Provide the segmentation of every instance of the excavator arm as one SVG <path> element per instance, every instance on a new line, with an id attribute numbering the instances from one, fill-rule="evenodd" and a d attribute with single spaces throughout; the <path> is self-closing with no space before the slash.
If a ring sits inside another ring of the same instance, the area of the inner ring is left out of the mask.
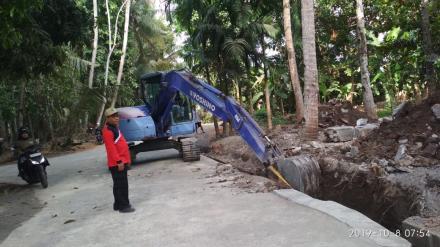
<path id="1" fill-rule="evenodd" d="M 166 98 L 167 103 L 160 115 L 159 122 L 165 127 L 169 117 L 174 98 L 177 93 L 184 94 L 205 109 L 223 121 L 230 121 L 232 126 L 243 139 L 253 150 L 260 161 L 267 166 L 273 164 L 275 160 L 282 158 L 282 154 L 275 144 L 270 140 L 264 132 L 252 118 L 248 112 L 235 101 L 232 97 L 224 95 L 222 92 L 194 76 L 188 72 L 184 71 L 171 71 L 164 75 L 162 84 L 161 101 Z"/>

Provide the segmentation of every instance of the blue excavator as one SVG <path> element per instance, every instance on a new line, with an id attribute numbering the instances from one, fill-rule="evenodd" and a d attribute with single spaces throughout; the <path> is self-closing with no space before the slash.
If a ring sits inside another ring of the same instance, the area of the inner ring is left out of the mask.
<path id="1" fill-rule="evenodd" d="M 120 119 L 120 128 L 128 142 L 132 160 L 135 160 L 137 154 L 141 152 L 174 148 L 178 150 L 184 161 L 196 161 L 200 159 L 200 150 L 194 137 L 196 129 L 193 117 L 192 105 L 196 103 L 220 119 L 225 122 L 229 121 L 237 132 L 255 153 L 256 157 L 263 163 L 266 168 L 287 185 L 301 191 L 311 194 L 318 192 L 320 167 L 312 158 L 305 156 L 300 156 L 285 158 L 277 146 L 272 142 L 247 111 L 242 107 L 231 97 L 224 94 L 219 90 L 184 70 L 148 73 L 140 77 L 140 95 L 144 103 L 139 106 L 118 108 Z"/>

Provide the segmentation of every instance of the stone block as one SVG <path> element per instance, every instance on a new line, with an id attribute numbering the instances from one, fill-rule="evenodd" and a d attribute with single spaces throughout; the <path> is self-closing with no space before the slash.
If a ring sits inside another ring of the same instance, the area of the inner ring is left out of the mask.
<path id="1" fill-rule="evenodd" d="M 368 124 L 361 126 L 356 126 L 355 129 L 355 137 L 365 137 L 374 130 L 378 128 L 379 127 L 378 124 L 368 123 L 370 124 Z"/>
<path id="2" fill-rule="evenodd" d="M 406 149 L 407 151 L 406 145 L 402 144 L 399 147 L 394 159 L 396 161 L 398 161 L 402 159 L 406 156 Z"/>
<path id="3" fill-rule="evenodd" d="M 336 126 L 334 127 L 330 127 L 328 128 L 324 131 L 327 138 L 329 142 L 344 142 L 349 141 L 356 137 L 355 128 L 352 126 Z"/>
<path id="4" fill-rule="evenodd" d="M 393 109 L 392 116 L 394 118 L 396 118 L 402 115 L 404 115 L 409 105 L 409 103 L 410 102 L 406 101 L 404 102 L 403 102 L 397 106 L 397 107 Z"/>
<path id="5" fill-rule="evenodd" d="M 431 109 L 433 113 L 438 120 L 440 120 L 440 104 L 436 104 L 432 106 Z"/>
<path id="6" fill-rule="evenodd" d="M 368 123 L 368 119 L 364 118 L 361 118 L 356 121 L 356 126 L 363 126 L 367 124 Z"/>

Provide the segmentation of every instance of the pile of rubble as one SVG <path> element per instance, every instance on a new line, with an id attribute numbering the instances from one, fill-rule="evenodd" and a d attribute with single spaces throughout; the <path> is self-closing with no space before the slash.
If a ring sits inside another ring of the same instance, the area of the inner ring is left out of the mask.
<path id="1" fill-rule="evenodd" d="M 410 166 L 426 167 L 439 165 L 440 153 L 440 98 L 431 98 L 418 105 L 410 103 L 403 103 L 399 108 L 400 110 L 394 112 L 395 119 L 392 121 L 386 121 L 381 124 L 380 127 L 372 131 L 371 134 L 357 140 L 354 144 L 359 147 L 360 154 L 356 161 L 373 161 L 379 159 L 386 159 L 390 164 L 407 167 Z"/>
<path id="2" fill-rule="evenodd" d="M 352 126 L 356 125 L 356 120 L 366 117 L 366 113 L 358 106 L 353 106 L 350 102 L 333 99 L 324 104 L 319 105 L 319 125 L 321 128 L 325 128 L 333 126 L 337 126 L 346 125 Z"/>

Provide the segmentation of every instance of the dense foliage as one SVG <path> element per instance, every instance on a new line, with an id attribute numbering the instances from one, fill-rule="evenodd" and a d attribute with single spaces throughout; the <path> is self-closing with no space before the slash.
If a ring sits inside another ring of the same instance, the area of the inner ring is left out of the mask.
<path id="1" fill-rule="evenodd" d="M 108 27 L 104 1 L 98 1 L 98 17 L 99 39 L 93 89 L 88 89 L 87 82 L 92 48 L 93 30 L 93 7 L 91 1 L 81 0 L 48 0 L 30 1 L 21 0 L 17 1 L 8 1 L 0 6 L 1 33 L 0 38 L 0 89 L 0 137 L 6 137 L 12 142 L 15 138 L 15 131 L 20 126 L 29 126 L 35 137 L 43 142 L 51 140 L 55 143 L 71 139 L 77 133 L 83 133 L 88 125 L 95 122 L 104 90 L 110 95 L 113 90 L 119 63 L 124 18 L 123 14 L 119 16 L 117 26 L 119 30 L 115 50 L 110 61 L 108 86 L 103 86 L 105 65 L 108 52 Z M 155 16 L 155 12 L 146 1 L 132 1 L 128 47 L 122 87 L 121 86 L 119 105 L 130 105 L 139 103 L 135 96 L 138 75 L 150 71 L 173 69 L 175 65 L 175 52 L 173 46 L 173 35 L 171 29 Z M 115 23 L 116 16 L 121 6 L 121 1 L 111 0 L 109 4 L 111 22 Z"/>
<path id="2" fill-rule="evenodd" d="M 146 0 L 132 0 L 128 48 L 118 106 L 138 104 L 136 97 L 137 78 L 145 72 L 186 67 L 226 93 L 235 97 L 251 111 L 259 109 L 259 117 L 265 111 L 264 90 L 268 86 L 273 114 L 278 118 L 295 111 L 295 104 L 290 81 L 283 28 L 282 1 L 238 0 L 167 0 L 168 22 L 160 18 Z M 115 85 L 121 51 L 124 14 L 120 15 L 117 23 L 118 33 L 115 50 L 110 60 L 108 85 L 104 85 L 104 74 L 108 51 L 108 19 L 104 0 L 98 0 L 98 19 L 99 39 L 93 88 L 88 88 L 87 83 L 92 51 L 93 29 L 93 10 L 92 1 L 80 0 L 18 0 L 4 2 L 0 7 L 0 125 L 0 135 L 13 139 L 15 130 L 22 125 L 31 126 L 35 136 L 45 141 L 63 137 L 71 138 L 75 133 L 84 131 L 88 123 L 93 123 L 97 117 L 103 95 L 110 97 Z M 364 0 L 369 60 L 369 68 L 375 100 L 393 104 L 397 100 L 421 97 L 436 87 L 440 71 L 440 2 L 431 0 L 426 7 L 422 9 L 422 0 L 394 1 Z M 356 103 L 363 103 L 358 54 L 358 39 L 356 31 L 356 14 L 354 1 L 340 0 L 315 0 L 317 58 L 318 62 L 320 97 L 321 102 L 336 98 L 352 100 Z M 301 1 L 291 1 L 291 15 L 293 39 L 300 80 L 304 79 L 304 69 L 301 39 Z M 110 17 L 113 29 L 117 14 L 124 0 L 109 0 Z M 185 33 L 187 38 L 180 50 L 175 44 L 175 32 Z M 428 83 L 428 73 L 430 67 L 434 67 L 435 83 Z M 430 48 L 425 45 L 427 34 L 433 42 Z M 184 65 L 176 62 L 178 57 L 184 58 Z M 428 15 L 428 28 L 422 17 Z"/>

